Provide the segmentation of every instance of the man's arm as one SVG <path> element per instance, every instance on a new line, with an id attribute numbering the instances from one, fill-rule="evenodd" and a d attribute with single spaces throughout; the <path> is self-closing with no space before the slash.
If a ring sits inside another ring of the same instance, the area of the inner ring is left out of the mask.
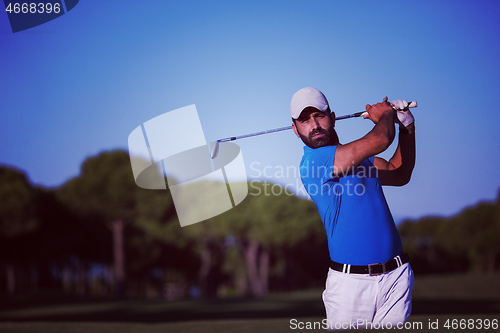
<path id="1" fill-rule="evenodd" d="M 382 185 L 401 186 L 407 184 L 410 180 L 415 163 L 416 154 L 415 143 L 414 124 L 412 123 L 405 128 L 400 128 L 398 146 L 392 158 L 388 161 L 378 157 L 375 157 L 374 161 L 374 165 L 378 170 L 378 175 L 381 181 Z"/>
<path id="2" fill-rule="evenodd" d="M 370 157 L 378 154 L 386 150 L 390 145 L 394 139 L 395 133 L 395 113 L 391 106 L 387 101 L 387 96 L 382 103 L 378 103 L 374 105 L 367 105 L 365 110 L 369 113 L 367 117 L 375 123 L 374 128 L 362 138 L 345 145 L 339 145 L 336 149 L 333 172 L 334 176 L 347 172 L 353 167 L 357 166 L 364 160 Z"/>

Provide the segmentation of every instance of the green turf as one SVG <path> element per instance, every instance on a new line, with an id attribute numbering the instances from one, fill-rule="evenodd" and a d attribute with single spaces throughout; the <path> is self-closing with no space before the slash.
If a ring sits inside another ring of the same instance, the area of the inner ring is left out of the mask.
<path id="1" fill-rule="evenodd" d="M 479 275 L 475 274 L 447 275 L 437 275 L 417 276 L 415 282 L 413 293 L 413 297 L 417 298 L 434 299 L 438 298 L 459 299 L 500 299 L 500 273 L 490 274 Z"/>
<path id="2" fill-rule="evenodd" d="M 162 300 L 113 300 L 77 299 L 48 294 L 40 296 L 21 295 L 8 299 L 0 299 L 0 332 L 28 332 L 32 333 L 51 332 L 93 333 L 136 332 L 273 332 L 312 331 L 308 330 L 290 330 L 290 321 L 293 317 L 302 322 L 321 322 L 324 318 L 324 310 L 320 290 L 282 294 L 272 294 L 261 299 L 234 298 L 207 300 L 188 300 L 169 302 Z M 421 324 L 417 332 L 455 331 L 444 329 L 443 324 L 449 319 L 500 319 L 500 274 L 478 276 L 474 275 L 428 276 L 417 277 L 415 284 L 412 321 Z M 440 330 L 429 330 L 429 322 L 439 321 Z"/>
<path id="3" fill-rule="evenodd" d="M 301 331 L 326 331 L 322 329 L 291 329 L 290 319 L 284 318 L 270 319 L 224 320 L 181 322 L 156 324 L 134 323 L 124 323 L 108 322 L 104 323 L 88 322 L 31 322 L 27 323 L 9 322 L 0 322 L 0 332 L 11 333 L 126 333 L 224 333 L 237 333 L 271 332 L 275 333 Z M 412 316 L 407 324 L 410 329 L 394 330 L 398 331 L 423 332 L 445 332 L 462 331 L 471 332 L 476 330 L 445 329 L 444 325 L 447 320 L 467 321 L 473 319 L 475 323 L 487 320 L 500 322 L 500 315 L 446 315 L 430 316 L 421 315 Z M 305 323 L 321 322 L 323 317 L 305 317 L 299 319 Z M 438 324 L 438 330 L 429 328 L 431 323 Z M 491 328 L 482 332 L 499 332 Z M 371 331 L 381 331 L 374 329 Z"/>

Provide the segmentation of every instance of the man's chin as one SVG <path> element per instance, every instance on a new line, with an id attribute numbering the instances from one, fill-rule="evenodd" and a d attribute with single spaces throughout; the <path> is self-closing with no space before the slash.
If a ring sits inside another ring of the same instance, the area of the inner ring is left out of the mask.
<path id="1" fill-rule="evenodd" d="M 309 147 L 314 149 L 335 144 L 335 140 L 331 139 L 337 137 L 335 133 L 335 132 L 324 135 L 320 135 L 315 138 L 307 137 L 309 136 L 300 135 L 301 139 L 305 145 Z"/>
<path id="2" fill-rule="evenodd" d="M 318 148 L 322 147 L 327 146 L 329 145 L 329 141 L 320 141 L 322 142 L 317 142 L 314 144 L 314 148 Z"/>
<path id="3" fill-rule="evenodd" d="M 307 140 L 305 141 L 303 140 L 305 144 L 309 147 L 314 149 L 322 147 L 327 146 L 330 144 L 330 140 L 326 138 L 319 138 L 321 139 L 311 140 Z"/>

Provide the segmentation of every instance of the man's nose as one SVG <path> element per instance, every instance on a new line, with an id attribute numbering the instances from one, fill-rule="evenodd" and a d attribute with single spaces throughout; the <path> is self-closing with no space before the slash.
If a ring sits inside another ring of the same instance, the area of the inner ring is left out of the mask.
<path id="1" fill-rule="evenodd" d="M 317 129 L 319 126 L 320 128 L 319 121 L 315 118 L 313 117 L 310 122 L 312 130 L 313 129 Z"/>

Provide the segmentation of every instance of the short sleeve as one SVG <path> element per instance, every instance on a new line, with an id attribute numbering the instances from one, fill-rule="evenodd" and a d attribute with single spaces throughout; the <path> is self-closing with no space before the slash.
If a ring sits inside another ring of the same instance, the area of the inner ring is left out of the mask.
<path id="1" fill-rule="evenodd" d="M 326 146 L 314 149 L 309 148 L 306 150 L 300 166 L 300 173 L 303 183 L 309 183 L 324 184 L 333 180 L 334 180 L 333 173 L 333 165 L 337 146 Z"/>

